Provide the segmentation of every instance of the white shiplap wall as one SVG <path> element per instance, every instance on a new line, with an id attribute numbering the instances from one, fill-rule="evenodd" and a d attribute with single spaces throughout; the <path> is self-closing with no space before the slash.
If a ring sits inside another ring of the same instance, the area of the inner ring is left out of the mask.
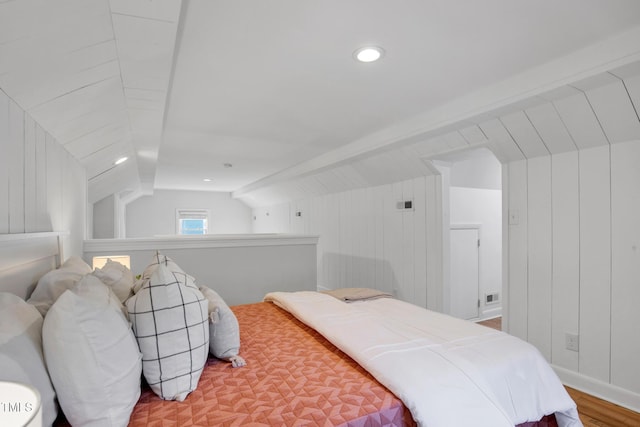
<path id="1" fill-rule="evenodd" d="M 82 255 L 82 242 L 85 235 L 87 188 L 85 169 L 27 113 L 0 89 L 0 234 L 57 231 L 68 231 L 64 244 L 65 256 Z"/>
<path id="2" fill-rule="evenodd" d="M 397 297 L 422 306 L 442 310 L 442 234 L 441 177 L 431 175 L 379 186 L 362 188 L 319 196 L 279 205 L 254 209 L 254 232 L 278 232 L 319 235 L 318 252 L 318 288 L 359 287 L 371 287 L 394 293 Z M 396 210 L 396 201 L 413 200 L 413 210 Z"/>
<path id="3" fill-rule="evenodd" d="M 505 167 L 508 171 L 508 213 L 510 220 L 508 228 L 508 332 L 532 342 L 552 364 L 566 370 L 564 379 L 636 409 L 640 406 L 640 372 L 637 368 L 637 361 L 640 356 L 640 334 L 636 333 L 640 320 L 640 288 L 638 279 L 640 275 L 640 140 L 635 140 L 508 163 Z M 579 334 L 579 352 L 567 350 L 565 344 L 565 333 Z"/>

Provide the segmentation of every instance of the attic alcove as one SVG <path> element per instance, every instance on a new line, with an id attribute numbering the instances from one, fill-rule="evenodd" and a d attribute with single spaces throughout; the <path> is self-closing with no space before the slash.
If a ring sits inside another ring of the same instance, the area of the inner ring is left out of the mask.
<path id="1" fill-rule="evenodd" d="M 156 168 L 157 161 L 195 152 L 198 157 L 184 163 L 185 180 L 198 164 L 240 163 L 226 157 L 236 149 L 254 155 L 254 172 L 277 156 L 275 147 L 301 154 L 294 163 L 280 164 L 224 191 L 227 198 L 243 205 L 246 230 L 318 235 L 317 284 L 332 287 L 360 283 L 393 291 L 399 297 L 446 312 L 443 176 L 429 159 L 448 153 L 483 147 L 492 151 L 502 164 L 503 208 L 502 280 L 503 324 L 505 330 L 534 344 L 570 384 L 635 409 L 640 409 L 640 372 L 635 366 L 640 353 L 640 340 L 637 336 L 640 264 L 638 257 L 640 203 L 638 167 L 640 163 L 640 44 L 638 3 L 590 1 L 522 3 L 507 20 L 503 2 L 470 2 L 464 11 L 443 1 L 458 27 L 443 24 L 442 29 L 456 32 L 455 37 L 416 37 L 412 40 L 442 40 L 434 45 L 447 57 L 468 62 L 457 67 L 426 52 L 427 65 L 399 67 L 411 84 L 403 93 L 382 68 L 358 68 L 347 45 L 346 73 L 327 73 L 328 60 L 291 62 L 294 80 L 261 62 L 284 57 L 263 49 L 259 66 L 240 49 L 228 49 L 229 34 L 235 34 L 238 23 L 222 14 L 197 14 L 198 8 L 226 7 L 244 22 L 252 17 L 238 3 L 112 0 L 108 1 L 47 2 L 47 7 L 35 8 L 30 1 L 0 2 L 2 60 L 0 66 L 0 150 L 0 160 L 0 232 L 21 233 L 69 230 L 65 254 L 82 255 L 84 238 L 96 227 L 106 227 L 114 238 L 127 236 L 126 208 L 175 184 Z M 306 41 L 297 37 L 282 37 L 270 19 L 290 18 L 269 3 L 245 32 L 270 49 L 278 44 L 266 41 Z M 402 36 L 404 31 L 435 30 L 424 21 L 439 18 L 428 5 L 415 3 L 425 16 L 408 9 L 418 26 L 398 25 L 400 13 L 379 14 L 377 30 L 393 24 L 389 36 Z M 181 48 L 188 34 L 187 19 L 204 23 L 213 43 L 197 43 L 224 55 L 206 62 L 198 49 Z M 181 123 L 224 121 L 232 111 L 230 126 L 241 133 L 226 132 L 214 142 L 207 126 L 182 132 Z M 255 150 L 245 149 L 256 140 L 245 127 L 276 116 L 270 135 Z M 309 28 L 332 29 L 314 14 L 314 19 L 290 21 L 307 26 L 299 34 L 330 49 L 327 37 L 314 37 Z M 382 104 L 373 103 L 341 113 L 335 106 L 368 94 L 380 97 Z M 357 26 L 344 14 L 345 39 L 336 31 L 332 47 L 344 49 Z M 382 70 L 379 91 L 347 92 Z M 391 43 L 382 43 L 387 51 L 382 67 L 395 67 L 402 52 Z M 484 49 L 455 49 L 455 42 L 480 42 L 486 29 Z M 309 143 L 299 152 L 279 139 L 283 130 L 291 131 L 289 142 Z M 192 92 L 177 90 L 181 82 L 205 76 Z M 565 334 L 579 335 L 580 351 L 566 349 Z M 194 103 L 194 98 L 206 92 L 222 104 Z M 358 115 L 381 127 L 353 126 Z M 286 84 L 272 84 L 259 78 L 284 76 Z M 176 58 L 188 56 L 199 66 L 178 65 Z M 179 115 L 176 122 L 164 123 L 172 106 Z M 130 154 L 130 161 L 113 168 L 113 159 Z M 365 106 L 383 106 L 379 114 L 366 115 Z M 329 91 L 341 76 L 350 85 Z M 431 98 L 433 85 L 444 90 L 440 99 Z M 326 99 L 329 109 L 318 112 L 318 98 Z M 411 209 L 396 210 L 397 203 L 411 200 Z M 303 2 L 293 2 L 289 11 L 311 6 Z M 111 217 L 104 223 L 95 210 L 107 212 Z M 228 90 L 231 81 L 248 91 Z M 321 72 L 320 79 L 306 78 L 315 69 Z M 339 119 L 336 126 L 327 125 L 326 116 Z M 336 23 L 334 10 L 323 15 Z M 313 105 L 301 106 L 302 94 Z M 381 1 L 375 7 L 393 7 Z"/>
<path id="2" fill-rule="evenodd" d="M 360 283 L 394 292 L 398 296 L 440 311 L 446 310 L 443 223 L 443 178 L 424 159 L 484 146 L 493 152 L 502 165 L 502 276 L 503 329 L 532 343 L 553 363 L 564 382 L 609 398 L 627 407 L 640 409 L 640 379 L 635 373 L 633 358 L 640 354 L 640 340 L 629 340 L 640 316 L 630 302 L 640 299 L 634 277 L 640 275 L 637 253 L 640 205 L 638 166 L 640 162 L 640 64 L 634 61 L 536 92 L 537 94 L 466 119 L 422 141 L 405 142 L 378 152 L 296 175 L 295 179 L 274 180 L 235 195 L 255 205 L 256 229 L 319 233 L 318 285 L 325 288 Z M 580 334 L 580 352 L 565 347 L 565 333 Z M 394 211 L 397 200 L 414 200 L 412 213 Z M 373 261 L 366 263 L 355 261 L 363 258 Z"/>

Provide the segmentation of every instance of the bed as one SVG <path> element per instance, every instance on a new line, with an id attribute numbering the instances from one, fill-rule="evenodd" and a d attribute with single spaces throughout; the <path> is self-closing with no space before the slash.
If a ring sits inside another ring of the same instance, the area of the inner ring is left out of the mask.
<path id="1" fill-rule="evenodd" d="M 161 400 L 150 389 L 145 389 L 131 416 L 131 426 L 164 425 L 168 422 L 176 425 L 223 426 L 267 425 L 277 426 L 292 425 L 354 426 L 379 425 L 413 426 L 411 415 L 400 400 L 371 377 L 365 370 L 312 329 L 296 319 L 290 314 L 270 303 L 265 302 L 232 307 L 239 322 L 241 333 L 241 353 L 248 365 L 234 369 L 230 364 L 210 357 L 197 389 L 182 403 Z"/>
<path id="2" fill-rule="evenodd" d="M 232 307 L 240 327 L 241 352 L 248 365 L 239 368 L 210 356 L 207 360 L 196 388 L 181 402 L 160 399 L 143 381 L 142 388 L 129 420 L 131 426 L 162 426 L 169 425 L 192 426 L 274 425 L 373 426 L 379 425 L 402 426 L 422 425 L 436 426 L 447 425 L 497 426 L 514 424 L 506 420 L 501 410 L 496 423 L 490 418 L 476 418 L 472 424 L 459 424 L 459 414 L 483 413 L 484 409 L 475 408 L 466 391 L 456 382 L 441 384 L 430 399 L 438 395 L 449 396 L 446 407 L 434 400 L 427 412 L 443 411 L 447 414 L 444 422 L 439 414 L 433 423 L 425 421 L 412 396 L 397 386 L 405 380 L 395 372 L 388 374 L 369 359 L 384 361 L 384 351 L 366 357 L 358 355 L 358 350 L 344 344 L 354 339 L 340 333 L 351 329 L 364 338 L 360 329 L 345 326 L 350 322 L 363 322 L 371 326 L 370 330 L 383 331 L 388 324 L 378 324 L 375 318 L 389 319 L 394 317 L 379 314 L 386 302 L 395 300 L 384 298 L 348 304 L 330 296 L 313 292 L 269 294 L 266 302 Z M 557 407 L 549 409 L 543 395 L 530 394 L 542 412 L 518 424 L 524 427 L 581 426 L 572 401 L 566 396 L 556 377 L 552 377 L 541 391 L 557 401 Z M 479 342 L 504 339 L 505 334 L 430 312 L 426 312 L 446 325 L 437 327 L 449 334 L 467 334 L 469 330 L 477 338 L 461 337 L 452 341 L 454 348 L 464 339 Z M 60 254 L 52 253 L 45 256 L 39 252 L 37 260 L 21 258 L 17 265 L 0 269 L 0 280 L 10 271 L 13 284 L 17 280 L 31 281 L 53 262 L 60 265 Z M 25 283 L 26 290 L 6 289 L 4 281 L 1 287 L 25 298 L 33 286 L 33 282 Z M 46 242 L 49 250 L 54 251 L 60 248 L 50 243 L 58 238 L 39 236 L 40 243 Z M 54 425 L 68 425 L 62 412 Z M 7 250 L 13 243 L 4 241 L 0 253 Z M 415 374 L 418 368 L 412 363 L 407 364 Z M 498 371 L 511 362 L 499 363 Z M 390 354 L 399 354 L 397 347 L 391 349 Z M 31 266 L 37 266 L 37 272 L 29 272 Z M 522 375 L 517 366 L 512 373 Z M 400 327 L 401 335 L 408 332 Z M 480 387 L 481 393 L 489 392 Z"/>
<path id="3" fill-rule="evenodd" d="M 249 365 L 236 370 L 226 363 L 210 358 L 197 390 L 182 404 L 160 400 L 150 389 L 145 389 L 131 417 L 131 426 L 160 425 L 213 425 L 228 426 L 261 425 L 277 426 L 292 425 L 347 426 L 416 426 L 409 409 L 399 399 L 352 359 L 312 328 L 304 324 L 287 311 L 268 302 L 231 307 L 239 320 L 242 333 L 242 353 Z M 547 427 L 558 426 L 552 414 L 534 422 L 522 423 L 521 427 Z"/>

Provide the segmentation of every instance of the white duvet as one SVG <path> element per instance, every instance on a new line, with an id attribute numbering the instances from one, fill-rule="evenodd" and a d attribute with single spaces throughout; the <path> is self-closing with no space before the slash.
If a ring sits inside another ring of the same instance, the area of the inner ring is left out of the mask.
<path id="1" fill-rule="evenodd" d="M 405 403 L 418 425 L 430 427 L 472 426 L 505 427 L 539 419 L 548 414 L 555 413 L 559 426 L 582 426 L 574 403 L 547 362 L 533 346 L 508 334 L 418 307 L 395 299 L 385 298 L 359 303 L 347 304 L 325 294 L 313 292 L 275 292 L 267 295 L 264 301 L 271 301 L 288 311 L 304 323 L 312 327 L 362 366 Z"/>

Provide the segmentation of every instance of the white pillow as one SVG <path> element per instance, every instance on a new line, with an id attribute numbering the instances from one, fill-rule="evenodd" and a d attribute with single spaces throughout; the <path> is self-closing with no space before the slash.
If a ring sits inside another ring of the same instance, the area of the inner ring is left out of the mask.
<path id="1" fill-rule="evenodd" d="M 123 426 L 128 424 L 131 413 L 140 395 L 141 355 L 129 324 L 121 311 L 121 303 L 109 288 L 93 275 L 86 275 L 73 289 L 63 293 L 49 310 L 43 324 L 43 339 L 45 359 L 62 409 L 71 425 Z"/>
<path id="2" fill-rule="evenodd" d="M 43 319 L 37 309 L 17 296 L 0 291 L 0 379 L 30 385 L 39 391 L 42 411 L 42 425 L 52 425 L 57 416 L 58 411 L 55 393 L 44 360 L 42 346 L 42 329 Z"/>
<path id="3" fill-rule="evenodd" d="M 60 268 L 75 271 L 81 274 L 87 274 L 92 271 L 92 267 L 87 264 L 83 259 L 77 256 L 71 256 L 66 260 Z"/>
<path id="4" fill-rule="evenodd" d="M 207 287 L 200 287 L 199 289 L 208 301 L 209 327 L 209 344 L 210 352 L 217 358 L 232 362 L 234 367 L 244 366 L 247 363 L 239 356 L 240 342 L 240 334 L 238 321 L 234 313 L 220 296 L 217 292 Z"/>
<path id="5" fill-rule="evenodd" d="M 81 280 L 83 276 L 91 272 L 91 267 L 78 257 L 72 256 L 58 269 L 50 271 L 40 278 L 36 287 L 27 302 L 35 306 L 44 318 L 47 312 L 59 296 L 67 290 L 72 288 L 75 284 Z"/>
<path id="6" fill-rule="evenodd" d="M 196 388 L 208 356 L 209 344 L 209 330 L 207 324 L 207 301 L 196 287 L 191 278 L 175 265 L 171 269 L 164 263 L 159 263 L 139 291 L 126 302 L 134 333 L 143 354 L 143 373 L 152 390 L 163 399 L 181 401 Z"/>
<path id="7" fill-rule="evenodd" d="M 123 304 L 133 293 L 134 277 L 132 272 L 124 265 L 118 262 L 108 259 L 105 265 L 101 268 L 97 268 L 91 273 L 101 280 L 105 284 L 109 286 Z"/>

